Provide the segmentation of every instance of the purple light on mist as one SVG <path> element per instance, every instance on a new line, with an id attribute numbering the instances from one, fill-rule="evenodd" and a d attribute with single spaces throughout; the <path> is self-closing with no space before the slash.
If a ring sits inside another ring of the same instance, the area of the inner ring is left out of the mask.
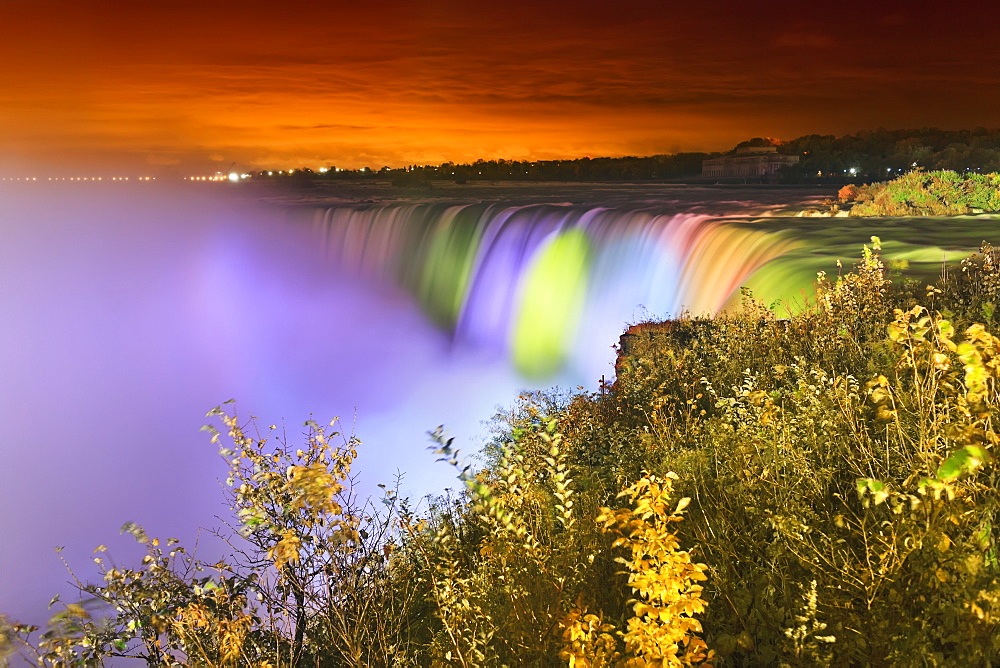
<path id="1" fill-rule="evenodd" d="M 516 316 L 518 280 L 527 264 L 548 236 L 564 224 L 563 217 L 547 208 L 510 208 L 499 211 L 487 224 L 480 243 L 466 302 L 458 321 L 457 334 L 461 338 L 488 349 L 506 353 L 511 324 Z"/>
<path id="2" fill-rule="evenodd" d="M 365 442 L 357 468 L 364 492 L 404 471 L 404 490 L 419 495 L 455 485 L 452 472 L 428 452 L 425 432 L 443 422 L 471 455 L 495 404 L 509 403 L 524 384 L 502 361 L 482 359 L 476 351 L 450 348 L 447 336 L 430 325 L 409 296 L 387 282 L 366 281 L 337 270 L 310 229 L 273 212 L 182 191 L 64 188 L 0 191 L 0 571 L 0 612 L 34 624 L 46 619 L 45 604 L 54 593 L 72 593 L 53 546 L 66 546 L 65 557 L 87 577 L 92 548 L 106 542 L 120 557 L 135 554 L 131 539 L 117 533 L 125 520 L 144 524 L 151 535 L 176 536 L 191 545 L 197 528 L 221 526 L 215 516 L 226 515 L 218 482 L 224 465 L 200 428 L 207 410 L 232 397 L 241 416 L 260 415 L 262 425 L 286 421 L 289 438 L 294 443 L 311 412 L 318 421 L 342 416 L 344 431 L 350 432 L 357 408 L 356 434 Z M 205 558 L 213 558 L 211 541 L 207 541 Z"/>

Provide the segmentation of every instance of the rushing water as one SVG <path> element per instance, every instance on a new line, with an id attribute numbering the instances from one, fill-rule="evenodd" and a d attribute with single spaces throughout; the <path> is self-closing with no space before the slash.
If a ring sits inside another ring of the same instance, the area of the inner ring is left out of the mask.
<path id="1" fill-rule="evenodd" d="M 717 311 L 747 282 L 779 275 L 781 290 L 823 264 L 801 240 L 831 222 L 787 218 L 733 219 L 732 215 L 774 213 L 777 202 L 808 195 L 800 192 L 615 188 L 530 188 L 392 201 L 367 191 L 331 206 L 328 197 L 267 206 L 252 198 L 219 197 L 193 188 L 178 191 L 136 186 L 21 187 L 0 193 L 0 612 L 40 622 L 51 594 L 71 592 L 53 546 L 86 576 L 92 547 L 104 542 L 125 559 L 136 550 L 117 530 L 127 520 L 145 525 L 151 534 L 194 540 L 194 528 L 220 526 L 214 516 L 226 514 L 216 480 L 225 469 L 200 427 L 207 409 L 235 397 L 240 414 L 260 416 L 263 425 L 284 422 L 293 444 L 311 413 L 318 421 L 338 416 L 365 441 L 358 467 L 363 491 L 404 471 L 403 490 L 418 495 L 453 485 L 452 473 L 426 451 L 426 431 L 444 423 L 470 453 L 483 441 L 482 421 L 526 387 L 595 385 L 613 373 L 613 345 L 626 324 L 646 317 Z M 837 241 L 858 249 L 869 228 L 844 228 Z M 209 559 L 216 545 L 204 538 L 202 552 Z"/>
<path id="2" fill-rule="evenodd" d="M 458 342 L 507 357 L 525 377 L 547 379 L 559 374 L 587 384 L 607 369 L 607 349 L 640 305 L 653 315 L 676 315 L 687 309 L 695 313 L 716 313 L 747 278 L 763 265 L 796 245 L 788 236 L 729 225 L 703 214 L 657 212 L 657 208 L 613 208 L 576 205 L 436 204 L 386 204 L 363 209 L 336 206 L 316 214 L 315 222 L 335 263 L 367 278 L 405 286 L 433 321 L 452 334 Z"/>

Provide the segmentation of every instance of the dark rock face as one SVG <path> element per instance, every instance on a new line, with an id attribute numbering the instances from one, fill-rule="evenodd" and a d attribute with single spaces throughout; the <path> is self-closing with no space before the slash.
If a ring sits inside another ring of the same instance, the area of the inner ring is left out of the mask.
<path id="1" fill-rule="evenodd" d="M 668 341 L 673 347 L 685 347 L 697 338 L 707 335 L 718 326 L 713 319 L 684 319 L 642 323 L 629 326 L 619 339 L 615 367 L 617 376 L 628 357 L 634 355 L 641 342 Z M 773 320 L 761 319 L 760 324 L 761 328 L 776 327 L 783 331 L 787 331 L 791 321 L 786 318 Z"/>

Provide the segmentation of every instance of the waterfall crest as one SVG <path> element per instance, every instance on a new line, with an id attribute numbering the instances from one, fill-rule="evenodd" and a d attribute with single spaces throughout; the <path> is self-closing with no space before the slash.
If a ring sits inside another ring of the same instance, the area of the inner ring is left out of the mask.
<path id="1" fill-rule="evenodd" d="M 584 360 L 613 342 L 624 325 L 637 319 L 637 309 L 658 318 L 717 313 L 754 271 L 797 244 L 785 235 L 757 230 L 702 214 L 659 213 L 655 210 L 550 204 L 525 205 L 408 203 L 319 209 L 312 220 L 333 260 L 342 268 L 376 280 L 390 281 L 411 293 L 427 316 L 460 342 L 508 356 L 523 375 L 541 379 L 573 367 L 586 367 Z"/>

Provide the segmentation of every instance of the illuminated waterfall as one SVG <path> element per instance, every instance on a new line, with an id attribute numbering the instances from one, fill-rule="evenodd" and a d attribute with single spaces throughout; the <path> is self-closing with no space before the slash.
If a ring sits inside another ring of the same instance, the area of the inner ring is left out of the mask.
<path id="1" fill-rule="evenodd" d="M 88 563 L 95 545 L 105 543 L 124 559 L 135 557 L 135 542 L 117 531 L 126 520 L 144 524 L 152 535 L 181 537 L 190 546 L 195 528 L 216 526 L 221 500 L 216 483 L 222 468 L 217 452 L 199 430 L 208 408 L 235 397 L 242 415 L 260 415 L 264 425 L 287 420 L 289 442 L 298 437 L 298 424 L 310 414 L 323 421 L 340 414 L 365 443 L 358 464 L 364 492 L 404 471 L 404 493 L 418 497 L 454 484 L 453 471 L 427 453 L 425 432 L 441 424 L 470 452 L 480 441 L 483 420 L 526 388 L 581 384 L 591 388 L 614 368 L 612 345 L 642 304 L 652 316 L 717 310 L 754 270 L 792 244 L 788 237 L 699 215 L 669 215 L 651 205 L 386 204 L 294 211 L 182 189 L 93 191 L 53 185 L 37 191 L 0 190 L 0 407 L 1 505 L 0 611 L 26 622 L 44 623 L 51 594 L 68 595 L 65 570 L 51 549 L 59 544 L 73 566 Z"/>
<path id="2" fill-rule="evenodd" d="M 563 205 L 443 204 L 382 204 L 364 208 L 336 207 L 317 211 L 313 223 L 325 240 L 327 250 L 340 266 L 368 277 L 394 282 L 410 292 L 433 321 L 453 334 L 456 341 L 508 355 L 523 375 L 543 379 L 563 370 L 584 377 L 599 365 L 587 361 L 599 354 L 603 359 L 625 324 L 636 319 L 637 307 L 654 317 L 716 313 L 758 268 L 796 245 L 790 238 L 696 214 L 665 214 L 650 210 Z"/>

